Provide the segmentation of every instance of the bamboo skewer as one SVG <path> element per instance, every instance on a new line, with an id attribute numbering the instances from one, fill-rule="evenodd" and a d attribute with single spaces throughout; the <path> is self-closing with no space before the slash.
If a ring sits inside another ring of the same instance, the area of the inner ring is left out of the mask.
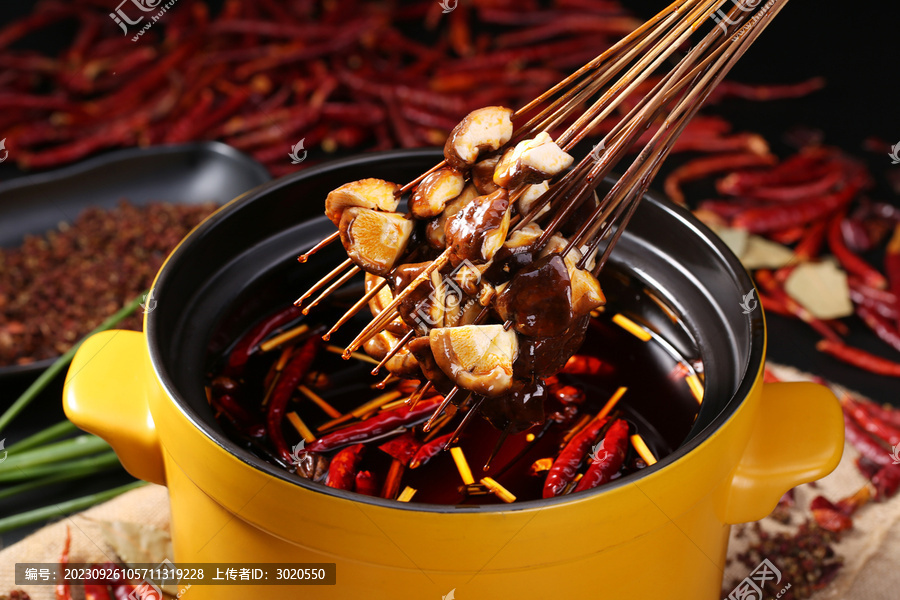
<path id="1" fill-rule="evenodd" d="M 549 180 L 549 188 L 526 213 L 511 218 L 509 232 L 516 232 L 537 219 L 542 228 L 533 250 L 539 252 L 583 204 L 593 198 L 600 184 L 653 125 L 658 125 L 639 153 L 568 240 L 562 253 L 564 257 L 577 248 L 581 253 L 574 266 L 596 276 L 602 271 L 656 174 L 678 137 L 714 89 L 789 0 L 771 0 L 755 13 L 737 4 L 727 11 L 727 27 L 719 23 L 707 32 L 662 77 L 651 79 L 718 11 L 721 15 L 724 0 L 677 0 L 614 45 L 512 114 L 514 124 L 523 120 L 508 143 L 491 155 L 499 155 L 516 144 L 539 133 L 559 129 L 574 115 L 574 119 L 554 141 L 562 150 L 569 151 L 623 106 L 629 107 L 592 152 L 567 172 Z M 448 247 L 401 290 L 394 290 L 393 300 L 360 331 L 341 353 L 345 360 L 400 315 L 398 310 L 411 293 L 450 263 L 450 251 Z M 298 300 L 298 305 L 324 287 L 320 295 L 303 310 L 304 314 L 362 270 L 347 259 L 318 282 Z M 359 299 L 325 335 L 325 339 L 353 317 L 388 283 L 386 279 Z M 411 330 L 394 345 L 372 371 L 374 376 L 417 335 Z M 427 433 L 461 389 L 456 387 L 448 393 L 422 428 Z M 410 191 L 430 174 L 448 164 L 444 160 L 399 189 L 400 196 Z M 617 314 L 618 323 L 643 340 L 652 334 Z M 463 418 L 451 440 L 455 440 L 483 399 L 479 399 Z M 524 183 L 507 191 L 511 205 L 529 188 Z M 422 384 L 409 398 L 412 408 L 431 386 L 430 382 Z M 301 257 L 301 262 L 339 236 L 334 233 Z M 621 388 L 602 412 L 606 415 L 625 390 Z M 703 388 L 696 381 L 691 390 L 701 401 Z M 488 462 L 496 455 L 506 436 L 504 431 Z M 488 313 L 487 305 L 475 323 L 480 323 Z M 507 319 L 503 327 L 509 329 L 514 324 Z M 381 386 L 393 379 L 390 374 Z"/>

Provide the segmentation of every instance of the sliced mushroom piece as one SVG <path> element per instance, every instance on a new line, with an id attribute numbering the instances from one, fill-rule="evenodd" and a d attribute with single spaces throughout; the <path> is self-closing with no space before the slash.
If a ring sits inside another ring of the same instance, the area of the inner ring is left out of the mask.
<path id="1" fill-rule="evenodd" d="M 482 308 L 476 299 L 471 297 L 465 297 L 462 301 L 455 305 L 447 306 L 444 318 L 444 327 L 452 327 L 473 324 Z"/>
<path id="2" fill-rule="evenodd" d="M 517 201 L 518 214 L 525 215 L 529 214 L 543 194 L 549 190 L 549 184 L 545 181 L 539 183 L 530 185 L 526 188 L 524 192 Z M 531 219 L 536 219 L 542 216 L 550 210 L 550 203 L 548 203 L 540 209 L 540 211 Z"/>
<path id="3" fill-rule="evenodd" d="M 501 187 L 514 188 L 524 183 L 536 184 L 551 178 L 571 166 L 574 160 L 572 156 L 563 151 L 546 132 L 542 132 L 530 140 L 524 140 L 502 157 L 496 168 L 493 179 L 494 183 Z"/>
<path id="4" fill-rule="evenodd" d="M 437 249 L 444 249 L 446 244 L 445 231 L 447 223 L 463 208 L 480 195 L 479 194 L 473 184 L 469 184 L 463 190 L 459 196 L 447 203 L 442 213 L 438 216 L 432 219 L 427 225 L 425 231 L 427 242 L 433 247 Z"/>
<path id="5" fill-rule="evenodd" d="M 496 151 L 511 139 L 513 131 L 513 127 L 511 119 L 513 111 L 505 107 L 492 106 L 481 108 L 471 112 L 451 131 L 444 148 L 444 155 L 450 165 L 461 170 L 466 169 L 475 164 L 480 153 L 484 151 Z"/>
<path id="6" fill-rule="evenodd" d="M 433 271 L 430 276 L 430 280 L 419 285 L 399 304 L 398 309 L 401 318 L 405 324 L 415 330 L 417 335 L 427 335 L 430 328 L 443 326 L 444 304 L 444 286 L 442 275 L 437 271 Z M 391 282 L 394 293 L 398 293 L 417 277 L 431 262 L 425 262 L 402 265 L 396 268 L 392 274 Z"/>
<path id="7" fill-rule="evenodd" d="M 472 296 L 478 294 L 486 271 L 490 268 L 491 262 L 480 265 L 476 265 L 468 261 L 463 261 L 452 273 L 454 283 L 466 294 Z"/>
<path id="8" fill-rule="evenodd" d="M 446 395 L 451 391 L 454 386 L 454 382 L 445 375 L 438 365 L 431 349 L 429 336 L 415 337 L 406 345 L 409 350 L 417 360 L 419 368 L 424 378 L 430 381 L 433 385 L 441 394 Z"/>
<path id="9" fill-rule="evenodd" d="M 381 361 L 394 346 L 399 342 L 399 338 L 392 334 L 386 331 L 381 331 L 372 337 L 364 343 L 363 348 L 367 355 L 376 360 Z"/>
<path id="10" fill-rule="evenodd" d="M 493 177 L 497 164 L 500 160 L 500 156 L 493 156 L 477 162 L 472 168 L 471 173 L 472 182 L 480 195 L 486 195 L 492 193 L 499 188 L 493 181 Z"/>
<path id="11" fill-rule="evenodd" d="M 408 345 L 404 345 L 404 347 L 395 352 L 391 358 L 384 365 L 389 372 L 401 378 L 415 378 L 421 372 L 415 357 L 409 350 Z M 374 359 L 380 361 L 400 343 L 400 338 L 387 331 L 381 331 L 366 342 L 363 347 L 367 354 Z"/>
<path id="12" fill-rule="evenodd" d="M 551 236 L 541 251 L 539 255 L 542 258 L 551 254 L 560 254 L 568 244 L 568 240 L 562 235 L 556 232 L 553 236 Z"/>
<path id="13" fill-rule="evenodd" d="M 561 370 L 568 360 L 582 345 L 590 320 L 590 316 L 586 315 L 573 321 L 570 327 L 563 334 L 552 337 L 539 337 L 519 336 L 519 355 L 514 365 L 514 375 L 517 379 L 528 380 L 535 377 L 544 378 L 555 374 Z"/>
<path id="14" fill-rule="evenodd" d="M 504 247 L 508 249 L 512 252 L 523 249 L 529 248 L 536 242 L 543 232 L 542 228 L 536 223 L 530 222 L 525 226 L 513 232 L 504 243 Z"/>
<path id="15" fill-rule="evenodd" d="M 434 217 L 442 213 L 447 203 L 460 195 L 463 190 L 465 183 L 463 175 L 457 170 L 450 168 L 443 168 L 427 175 L 420 183 L 410 198 L 409 205 L 410 210 L 415 217 L 425 219 Z"/>
<path id="16" fill-rule="evenodd" d="M 429 335 L 430 346 L 436 362 L 443 372 L 459 386 L 475 393 L 489 397 L 504 395 L 512 386 L 512 368 L 518 353 L 518 344 L 515 332 L 504 330 L 503 325 L 467 325 L 463 326 L 432 329 Z"/>
<path id="17" fill-rule="evenodd" d="M 605 304 L 605 296 L 602 291 L 598 280 L 588 270 L 576 268 L 583 255 L 579 248 L 572 248 L 564 258 L 564 262 L 569 276 L 571 291 L 571 308 L 575 317 L 580 317 Z M 568 244 L 568 240 L 562 235 L 557 233 L 550 238 L 541 253 L 541 257 L 560 254 Z M 593 260 L 590 259 L 588 268 L 593 268 Z"/>
<path id="18" fill-rule="evenodd" d="M 596 277 L 590 272 L 586 270 L 572 267 L 569 271 L 572 291 L 572 310 L 576 318 L 587 315 L 592 311 L 606 303 L 605 296 Z"/>
<path id="19" fill-rule="evenodd" d="M 404 346 L 384 364 L 389 373 L 401 378 L 416 379 L 421 372 L 418 361 L 408 348 L 408 346 Z"/>
<path id="20" fill-rule="evenodd" d="M 514 170 L 525 144 L 531 140 L 525 140 L 516 145 L 514 148 L 510 148 L 505 151 L 496 166 L 492 179 L 494 184 L 499 187 L 508 187 L 513 175 Z"/>
<path id="21" fill-rule="evenodd" d="M 377 317 L 393 300 L 394 296 L 389 286 L 383 286 L 375 296 L 369 301 L 368 305 L 373 317 Z M 403 335 L 410 330 L 399 316 L 384 326 L 388 331 L 396 335 Z M 385 280 L 381 277 L 377 276 L 370 273 L 366 273 L 364 282 L 365 288 L 365 292 L 369 292 Z"/>
<path id="22" fill-rule="evenodd" d="M 389 212 L 394 212 L 399 204 L 399 185 L 379 179 L 369 178 L 345 184 L 327 194 L 325 203 L 326 209 L 324 214 L 338 227 L 344 210 L 351 207 L 358 207 Z"/>
<path id="23" fill-rule="evenodd" d="M 341 241 L 349 257 L 358 266 L 367 272 L 381 276 L 386 276 L 404 252 L 413 229 L 413 222 L 398 213 L 387 213 L 359 207 L 352 207 L 344 209 L 339 225 Z"/>
<path id="24" fill-rule="evenodd" d="M 496 266 L 492 273 L 505 278 L 506 276 L 500 275 L 501 272 L 506 274 L 513 273 L 534 261 L 534 245 L 542 233 L 541 227 L 532 222 L 521 228 L 512 232 L 502 246 L 495 255 L 493 262 Z"/>
<path id="25" fill-rule="evenodd" d="M 477 197 L 457 213 L 446 227 L 446 242 L 451 251 L 450 258 L 451 263 L 456 266 L 467 260 L 476 264 L 488 263 L 504 242 L 509 229 L 510 215 L 507 191 L 501 188 L 491 194 Z"/>
<path id="26" fill-rule="evenodd" d="M 531 146 L 524 151 L 519 159 L 519 168 L 525 172 L 526 182 L 535 183 L 551 178 L 573 165 L 574 158 L 559 147 L 553 139 L 546 132 L 542 132 L 535 137 Z"/>
<path id="27" fill-rule="evenodd" d="M 563 334 L 571 325 L 574 316 L 572 308 L 572 292 L 569 275 L 565 262 L 559 254 L 552 254 L 540 258 L 517 272 L 498 296 L 495 306 L 502 319 L 512 321 L 514 329 L 523 335 L 534 337 L 551 337 Z"/>

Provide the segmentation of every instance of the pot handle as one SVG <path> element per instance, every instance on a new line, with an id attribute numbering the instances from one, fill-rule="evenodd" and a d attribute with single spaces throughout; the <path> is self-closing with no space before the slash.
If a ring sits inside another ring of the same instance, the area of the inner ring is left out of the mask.
<path id="1" fill-rule="evenodd" d="M 63 395 L 63 404 L 66 415 L 75 425 L 106 440 L 113 448 L 126 470 L 139 479 L 165 485 L 165 475 L 159 439 L 149 407 L 150 394 L 162 393 L 150 364 L 144 336 L 140 331 L 112 330 L 95 334 L 86 340 L 76 353 L 67 374 Z"/>
<path id="2" fill-rule="evenodd" d="M 759 520 L 771 513 L 784 493 L 795 486 L 821 478 L 833 471 L 840 461 L 843 450 L 844 425 L 840 405 L 834 394 L 825 386 L 806 382 L 764 383 L 761 403 L 751 437 L 731 482 L 724 522 L 734 524 Z"/>

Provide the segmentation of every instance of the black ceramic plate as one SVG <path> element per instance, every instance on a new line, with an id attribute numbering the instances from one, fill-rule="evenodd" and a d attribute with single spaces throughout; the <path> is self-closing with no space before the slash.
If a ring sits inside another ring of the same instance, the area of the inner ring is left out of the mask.
<path id="1" fill-rule="evenodd" d="M 214 202 L 222 204 L 269 180 L 270 176 L 261 164 L 229 146 L 218 142 L 130 149 L 114 152 L 54 171 L 20 178 L 0 185 L 0 247 L 18 246 L 26 234 L 38 234 L 54 228 L 61 222 L 71 222 L 84 209 L 90 206 L 113 207 L 123 198 L 138 206 L 153 201 L 188 203 Z M 0 380 L 31 375 L 52 363 L 52 358 L 26 365 L 0 367 Z"/>

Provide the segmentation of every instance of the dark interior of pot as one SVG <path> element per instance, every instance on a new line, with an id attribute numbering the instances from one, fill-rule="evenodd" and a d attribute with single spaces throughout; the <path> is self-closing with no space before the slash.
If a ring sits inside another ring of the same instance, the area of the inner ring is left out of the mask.
<path id="1" fill-rule="evenodd" d="M 295 257 L 335 229 L 322 215 L 325 194 L 346 182 L 370 176 L 404 183 L 442 159 L 437 150 L 406 150 L 367 155 L 323 165 L 265 185 L 230 204 L 199 227 L 177 251 L 163 269 L 155 291 L 158 308 L 148 316 L 148 333 L 153 360 L 160 378 L 196 425 L 221 445 L 254 466 L 303 485 L 311 485 L 262 460 L 229 441 L 214 418 L 204 392 L 205 378 L 228 346 L 261 317 L 288 304 L 346 256 L 336 243 L 302 266 Z M 687 452 L 730 416 L 748 391 L 763 358 L 763 323 L 760 309 L 746 314 L 739 304 L 753 285 L 737 260 L 715 236 L 687 212 L 648 194 L 613 253 L 600 282 L 615 309 L 654 331 L 666 350 L 701 371 L 705 389 L 699 411 L 648 398 L 643 401 L 658 404 L 638 407 L 641 412 L 661 411 L 659 422 L 672 424 L 670 431 L 661 433 L 672 453 L 649 469 L 660 468 Z M 686 413 L 694 423 L 677 424 Z"/>

